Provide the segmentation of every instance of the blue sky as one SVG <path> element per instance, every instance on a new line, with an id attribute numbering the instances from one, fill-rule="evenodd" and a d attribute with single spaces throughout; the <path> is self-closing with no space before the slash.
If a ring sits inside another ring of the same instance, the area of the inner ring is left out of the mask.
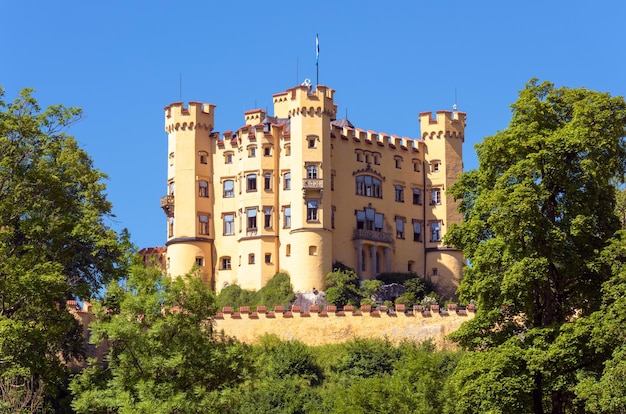
<path id="1" fill-rule="evenodd" d="M 550 81 L 559 86 L 584 87 L 623 96 L 626 92 L 624 19 L 626 4 L 623 0 L 581 1 L 577 0 L 473 1 L 324 1 L 149 1 L 0 1 L 0 19 L 4 42 L 0 51 L 0 83 L 11 101 L 23 87 L 33 87 L 41 105 L 58 104 L 83 107 L 86 117 L 68 131 L 93 158 L 96 167 L 110 176 L 106 186 L 117 217 L 109 224 L 117 229 L 128 228 L 137 247 L 164 245 L 166 238 L 165 216 L 159 207 L 159 198 L 166 193 L 167 139 L 163 124 L 163 107 L 180 99 L 182 74 L 182 100 L 216 103 L 216 131 L 235 129 L 243 125 L 243 112 L 256 107 L 271 109 L 271 96 L 307 79 L 315 80 L 315 33 L 320 33 L 319 82 L 335 89 L 339 116 L 346 116 L 359 128 L 418 138 L 419 134 L 418 112 L 451 109 L 455 101 L 468 116 L 464 150 L 465 170 L 478 166 L 473 145 L 509 125 L 510 107 L 519 92 L 532 77 Z"/>

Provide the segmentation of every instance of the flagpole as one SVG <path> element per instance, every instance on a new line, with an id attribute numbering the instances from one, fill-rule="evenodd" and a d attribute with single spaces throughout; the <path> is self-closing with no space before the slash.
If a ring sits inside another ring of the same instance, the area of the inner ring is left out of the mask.
<path id="1" fill-rule="evenodd" d="M 316 36 L 316 88 L 317 90 L 317 85 L 319 85 L 319 38 L 317 33 Z"/>

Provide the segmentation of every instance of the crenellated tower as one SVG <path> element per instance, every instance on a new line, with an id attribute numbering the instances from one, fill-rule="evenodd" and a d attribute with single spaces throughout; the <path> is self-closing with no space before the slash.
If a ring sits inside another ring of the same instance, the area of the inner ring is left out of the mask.
<path id="1" fill-rule="evenodd" d="M 464 136 L 466 114 L 460 111 L 436 111 L 435 118 L 430 111 L 418 114 L 425 151 L 424 158 L 424 174 L 426 205 L 424 216 L 425 226 L 430 235 L 430 240 L 442 240 L 450 224 L 462 221 L 462 215 L 458 210 L 458 204 L 448 192 L 450 188 L 458 179 L 463 170 L 462 147 Z M 462 252 L 439 243 L 425 243 L 425 256 L 423 273 L 439 285 L 441 289 L 453 294 L 459 284 L 464 262 Z"/>
<path id="2" fill-rule="evenodd" d="M 161 198 L 161 205 L 167 217 L 167 273 L 173 277 L 189 272 L 196 264 L 198 274 L 207 285 L 214 288 L 213 267 L 214 236 L 215 232 L 213 221 L 213 179 L 212 175 L 215 149 L 209 135 L 214 127 L 214 105 L 192 102 L 186 107 L 180 101 L 165 107 L 165 130 L 168 136 L 168 156 L 167 195 Z"/>
<path id="3" fill-rule="evenodd" d="M 289 233 L 289 241 L 292 246 L 289 261 L 302 270 L 297 273 L 292 273 L 292 283 L 296 291 L 309 291 L 315 288 L 323 288 L 325 284 L 325 275 L 332 268 L 333 254 L 333 235 L 331 225 L 332 204 L 331 183 L 331 143 L 330 134 L 331 120 L 335 118 L 334 90 L 319 84 L 314 91 L 305 85 L 300 85 L 274 97 L 274 112 L 278 118 L 288 118 L 290 122 L 291 177 L 294 188 L 302 191 L 291 191 L 289 195 L 291 210 L 291 227 Z"/>

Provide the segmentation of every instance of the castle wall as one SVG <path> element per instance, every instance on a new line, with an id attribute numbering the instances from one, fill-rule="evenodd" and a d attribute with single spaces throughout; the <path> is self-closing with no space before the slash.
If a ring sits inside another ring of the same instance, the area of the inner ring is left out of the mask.
<path id="1" fill-rule="evenodd" d="M 219 313 L 216 319 L 215 329 L 246 343 L 255 343 L 263 334 L 273 334 L 284 340 L 297 340 L 312 346 L 341 343 L 356 338 L 371 338 L 386 339 L 397 345 L 405 340 L 421 342 L 429 339 L 434 341 L 438 346 L 443 347 L 451 345 L 444 337 L 459 328 L 462 323 L 473 318 L 475 313 L 463 310 L 420 312 L 393 312 L 389 313 L 377 311 L 346 311 L 306 312 L 294 311 L 250 312 L 246 310 L 242 313 Z"/>

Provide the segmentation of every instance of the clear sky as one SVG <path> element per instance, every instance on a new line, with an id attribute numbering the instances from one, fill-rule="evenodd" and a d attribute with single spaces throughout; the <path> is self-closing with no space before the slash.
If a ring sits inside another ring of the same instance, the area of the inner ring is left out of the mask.
<path id="1" fill-rule="evenodd" d="M 216 131 L 235 130 L 244 124 L 243 112 L 256 107 L 272 109 L 271 97 L 309 78 L 315 83 L 315 34 L 320 33 L 319 82 L 336 90 L 339 118 L 346 115 L 357 128 L 419 138 L 418 112 L 457 108 L 468 115 L 464 150 L 465 170 L 478 166 L 473 145 L 509 125 L 510 107 L 519 92 L 532 77 L 550 81 L 559 86 L 584 87 L 619 95 L 626 94 L 626 45 L 623 24 L 626 8 L 625 0 L 423 1 L 243 1 L 54 1 L 0 0 L 0 30 L 3 36 L 0 52 L 0 84 L 7 90 L 5 99 L 12 100 L 23 87 L 33 87 L 42 106 L 60 103 L 84 108 L 85 118 L 69 130 L 109 179 L 106 186 L 116 217 L 110 224 L 117 229 L 128 228 L 137 247 L 164 245 L 166 238 L 166 220 L 159 206 L 160 197 L 166 194 L 167 137 L 164 131 L 163 107 L 178 100 L 216 103 Z"/>

